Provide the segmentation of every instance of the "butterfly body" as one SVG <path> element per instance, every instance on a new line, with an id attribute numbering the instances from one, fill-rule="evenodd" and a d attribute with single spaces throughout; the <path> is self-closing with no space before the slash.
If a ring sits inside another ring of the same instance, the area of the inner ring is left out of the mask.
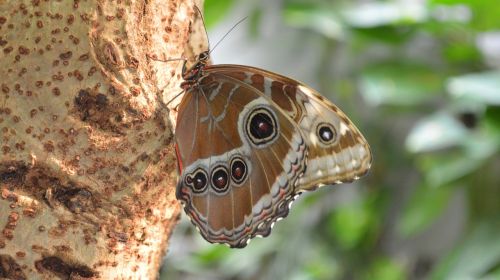
<path id="1" fill-rule="evenodd" d="M 313 90 L 299 82 L 265 70 L 241 65 L 207 65 L 208 51 L 200 54 L 196 63 L 191 68 L 183 70 L 184 81 L 181 87 L 185 90 L 178 112 L 176 131 L 176 148 L 179 165 L 180 177 L 177 189 L 177 196 L 184 205 L 184 209 L 205 239 L 210 242 L 227 244 L 232 247 L 244 247 L 250 239 L 256 236 L 267 236 L 275 222 L 288 214 L 290 204 L 302 191 L 309 191 L 325 184 L 335 184 L 355 180 L 367 172 L 371 163 L 371 154 L 368 144 L 361 134 L 345 115 L 334 105 Z"/>

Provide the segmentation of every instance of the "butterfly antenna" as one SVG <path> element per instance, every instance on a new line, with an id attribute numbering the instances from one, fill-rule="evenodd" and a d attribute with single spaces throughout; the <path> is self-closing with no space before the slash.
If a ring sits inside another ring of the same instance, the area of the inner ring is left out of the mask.
<path id="1" fill-rule="evenodd" d="M 182 91 L 174 96 L 174 97 L 169 100 L 165 105 L 167 106 L 171 103 L 177 98 L 184 93 L 184 90 Z"/>
<path id="2" fill-rule="evenodd" d="M 198 13 L 202 21 L 204 28 L 209 48 L 210 46 L 209 38 L 206 28 L 206 26 L 203 15 L 201 11 L 198 7 L 199 6 L 195 5 L 194 6 Z"/>
<path id="3" fill-rule="evenodd" d="M 213 48 L 210 48 L 210 46 L 209 37 L 206 29 L 206 25 L 201 10 L 195 4 L 194 8 L 195 7 L 199 14 L 202 21 L 203 25 L 205 28 L 205 32 L 207 40 L 209 47 L 209 54 L 228 36 L 238 25 L 248 18 L 248 16 L 243 18 L 236 23 L 236 24 L 231 27 L 229 31 L 227 31 L 225 35 L 215 44 Z"/>
<path id="4" fill-rule="evenodd" d="M 213 48 L 210 49 L 209 54 L 211 54 L 213 50 L 215 50 L 218 45 L 233 31 L 236 27 L 248 18 L 248 15 L 240 20 L 230 28 L 220 40 L 215 44 Z"/>

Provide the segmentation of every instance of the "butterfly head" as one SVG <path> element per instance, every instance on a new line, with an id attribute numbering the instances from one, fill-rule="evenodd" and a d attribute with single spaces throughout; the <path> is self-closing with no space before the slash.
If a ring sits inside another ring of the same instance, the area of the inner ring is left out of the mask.
<path id="1" fill-rule="evenodd" d="M 209 51 L 205 51 L 203 52 L 202 52 L 198 55 L 197 60 L 197 64 L 200 63 L 202 63 L 206 65 L 207 61 L 208 61 L 209 57 L 210 56 Z"/>
<path id="2" fill-rule="evenodd" d="M 209 51 L 204 51 L 197 56 L 195 64 L 189 68 L 186 67 L 186 65 L 187 61 L 184 62 L 183 70 L 182 74 L 184 81 L 181 85 L 182 88 L 186 90 L 187 89 L 193 86 L 199 79 L 203 74 L 203 69 L 207 66 L 210 55 L 209 56 Z"/>

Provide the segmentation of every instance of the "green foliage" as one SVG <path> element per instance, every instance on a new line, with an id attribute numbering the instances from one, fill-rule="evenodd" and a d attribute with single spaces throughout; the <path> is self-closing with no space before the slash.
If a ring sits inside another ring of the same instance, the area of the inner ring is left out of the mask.
<path id="1" fill-rule="evenodd" d="M 360 197 L 365 201 L 351 201 L 337 207 L 335 211 L 331 212 L 328 218 L 328 232 L 332 239 L 335 240 L 340 248 L 346 250 L 352 250 L 360 246 L 363 246 L 363 243 L 372 241 L 371 239 L 373 231 L 378 226 L 377 217 L 376 201 L 372 197 L 369 196 L 365 197 Z"/>
<path id="2" fill-rule="evenodd" d="M 468 22 L 468 25 L 475 30 L 480 31 L 484 31 L 498 29 L 499 26 L 498 15 L 500 12 L 500 5 L 494 0 L 429 0 L 431 7 L 438 5 L 444 5 L 464 7 L 463 13 L 470 14 L 470 22 Z"/>
<path id="3" fill-rule="evenodd" d="M 452 188 L 445 186 L 435 187 L 431 187 L 428 185 L 420 185 L 415 190 L 405 208 L 398 227 L 400 234 L 404 237 L 409 237 L 422 232 L 439 216 L 449 200 L 453 192 Z"/>
<path id="4" fill-rule="evenodd" d="M 405 274 L 400 265 L 388 259 L 384 258 L 377 259 L 366 273 L 363 279 L 373 279 L 396 280 L 401 280 L 406 279 Z"/>
<path id="5" fill-rule="evenodd" d="M 222 19 L 228 12 L 234 4 L 234 0 L 204 0 L 204 19 L 206 26 L 206 28 L 210 28 L 222 20 Z"/>
<path id="6" fill-rule="evenodd" d="M 285 20 L 292 26 L 311 29 L 321 34 L 326 37 L 333 38 L 338 38 L 342 36 L 343 28 L 335 11 L 321 6 L 301 3 L 303 4 L 291 4 L 286 6 L 283 12 Z"/>
<path id="7" fill-rule="evenodd" d="M 450 78 L 448 82 L 448 91 L 454 98 L 461 99 L 470 102 L 488 105 L 500 105 L 500 71 L 490 71 L 486 72 L 469 74 Z"/>
<path id="8" fill-rule="evenodd" d="M 469 234 L 468 233 L 463 242 L 448 256 L 446 260 L 442 262 L 432 275 L 432 279 L 480 279 L 492 277 L 492 279 L 498 279 L 493 276 L 498 276 L 498 270 L 500 263 L 500 243 L 494 241 L 498 240 L 498 233 L 500 229 L 500 225 L 497 219 L 490 221 L 477 222 Z"/>
<path id="9" fill-rule="evenodd" d="M 418 105 L 433 98 L 441 92 L 442 85 L 444 77 L 438 72 L 427 66 L 421 65 L 407 61 L 403 64 L 396 61 L 388 61 L 382 63 L 368 66 L 362 71 L 360 82 L 361 92 L 366 101 L 375 106 L 384 104 L 400 106 L 403 105 Z"/>
<path id="10" fill-rule="evenodd" d="M 285 62 L 294 67 L 309 67 L 306 72 L 317 73 L 318 91 L 331 96 L 357 125 L 370 142 L 374 156 L 373 167 L 369 175 L 354 184 L 323 188 L 299 198 L 286 219 L 276 225 L 270 238 L 253 240 L 245 250 L 231 250 L 226 247 L 206 244 L 185 222 L 177 230 L 185 233 L 176 235 L 174 241 L 184 246 L 172 252 L 167 259 L 165 279 L 455 279 L 500 279 L 500 225 L 498 221 L 500 210 L 500 89 L 500 70 L 491 65 L 500 65 L 500 55 L 495 62 L 481 47 L 478 39 L 486 31 L 498 31 L 500 27 L 500 6 L 497 0 L 428 0 L 426 4 L 419 1 L 374 1 L 284 0 L 279 11 L 267 1 L 257 0 L 244 3 L 248 9 L 250 33 L 257 41 L 263 29 L 274 30 L 273 26 L 263 26 L 264 18 L 273 15 L 281 18 L 288 31 L 297 33 L 295 41 L 281 42 L 269 35 L 259 39 L 285 48 L 304 45 L 306 39 L 318 43 L 308 51 L 316 56 L 317 64 L 299 65 L 297 57 L 291 57 Z M 206 23 L 211 26 L 225 16 L 234 1 L 205 1 Z M 500 50 L 500 35 L 497 35 L 495 48 Z"/>

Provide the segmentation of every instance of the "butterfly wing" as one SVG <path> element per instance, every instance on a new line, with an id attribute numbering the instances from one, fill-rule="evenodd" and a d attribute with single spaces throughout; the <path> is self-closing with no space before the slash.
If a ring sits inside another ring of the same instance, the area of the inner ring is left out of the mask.
<path id="1" fill-rule="evenodd" d="M 251 86 L 217 71 L 209 71 L 202 77 L 185 93 L 180 105 L 176 131 L 176 147 L 179 161 L 180 177 L 177 189 L 177 197 L 184 203 L 184 209 L 205 239 L 210 242 L 227 244 L 233 247 L 244 247 L 249 239 L 259 235 L 265 236 L 269 234 L 273 223 L 279 218 L 284 217 L 288 214 L 289 204 L 295 197 L 294 186 L 305 168 L 306 148 L 304 137 L 299 128 L 290 117 L 281 110 L 268 98 Z"/>
<path id="2" fill-rule="evenodd" d="M 299 126 L 301 131 L 304 136 L 308 150 L 306 171 L 297 182 L 296 192 L 313 190 L 321 185 L 334 184 L 352 181 L 367 173 L 371 165 L 372 157 L 369 145 L 361 133 L 343 112 L 336 106 L 311 88 L 297 81 L 268 71 L 248 66 L 230 65 L 216 65 L 209 67 L 215 71 L 225 74 L 248 84 L 264 94 L 270 99 Z"/>

